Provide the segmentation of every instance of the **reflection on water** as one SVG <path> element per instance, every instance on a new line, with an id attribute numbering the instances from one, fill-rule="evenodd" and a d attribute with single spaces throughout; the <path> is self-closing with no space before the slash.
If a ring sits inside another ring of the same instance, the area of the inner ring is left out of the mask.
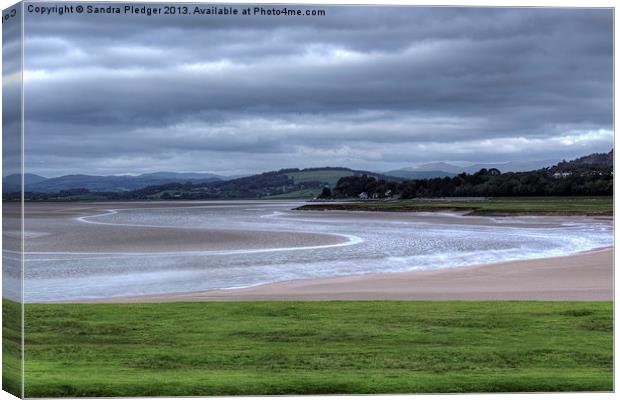
<path id="1" fill-rule="evenodd" d="M 355 213 L 353 218 L 342 213 L 289 211 L 297 204 L 272 202 L 246 204 L 240 201 L 227 205 L 221 204 L 196 208 L 129 209 L 88 218 L 83 222 L 129 225 L 225 229 L 295 231 L 346 235 L 349 240 L 347 245 L 297 249 L 265 249 L 261 252 L 219 251 L 156 254 L 142 253 L 130 254 L 64 253 L 27 255 L 25 277 L 26 302 L 47 301 L 204 290 L 208 289 L 241 287 L 283 280 L 367 273 L 443 268 L 502 261 L 564 255 L 614 244 L 612 222 L 581 218 L 568 219 L 559 217 L 471 218 L 451 214 L 406 216 L 395 214 L 386 218 L 372 213 Z"/>

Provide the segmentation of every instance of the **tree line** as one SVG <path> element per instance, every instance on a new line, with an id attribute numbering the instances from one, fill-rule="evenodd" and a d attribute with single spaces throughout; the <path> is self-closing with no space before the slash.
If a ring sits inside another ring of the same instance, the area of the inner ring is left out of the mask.
<path id="1" fill-rule="evenodd" d="M 483 169 L 473 174 L 462 173 L 454 177 L 408 180 L 397 182 L 378 179 L 366 175 L 344 177 L 339 180 L 333 190 L 322 192 L 321 198 L 351 198 L 356 197 L 371 198 L 391 198 L 395 197 L 406 199 L 421 197 L 490 197 L 513 196 L 588 196 L 613 195 L 613 173 L 610 167 L 597 168 L 579 167 L 569 171 L 553 173 L 550 169 L 544 169 L 527 172 L 512 172 L 502 173 L 496 169 Z"/>

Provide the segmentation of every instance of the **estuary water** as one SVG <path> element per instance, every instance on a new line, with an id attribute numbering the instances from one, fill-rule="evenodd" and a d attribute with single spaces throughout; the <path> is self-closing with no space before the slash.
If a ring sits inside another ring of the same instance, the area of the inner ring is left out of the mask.
<path id="1" fill-rule="evenodd" d="M 231 202 L 205 203 L 190 207 L 144 208 L 134 205 L 70 219 L 70 223 L 81 228 L 96 229 L 103 226 L 114 226 L 119 228 L 148 227 L 153 230 L 171 228 L 198 230 L 255 232 L 259 235 L 267 235 L 271 232 L 284 232 L 292 238 L 300 232 L 331 236 L 328 242 L 319 244 L 282 241 L 276 246 L 243 248 L 243 243 L 231 249 L 176 251 L 158 251 L 157 246 L 136 251 L 109 251 L 103 246 L 95 251 L 66 251 L 58 246 L 51 251 L 32 251 L 25 254 L 24 295 L 26 302 L 66 301 L 244 287 L 280 281 L 321 277 L 435 269 L 565 255 L 613 245 L 612 221 L 585 217 L 470 217 L 455 213 L 398 213 L 298 211 L 292 209 L 304 203 L 271 201 Z M 44 225 L 25 233 L 26 238 L 46 234 Z"/>

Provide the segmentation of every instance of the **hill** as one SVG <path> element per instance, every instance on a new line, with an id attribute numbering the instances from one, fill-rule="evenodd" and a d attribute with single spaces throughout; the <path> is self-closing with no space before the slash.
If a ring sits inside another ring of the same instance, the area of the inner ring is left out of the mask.
<path id="1" fill-rule="evenodd" d="M 163 199 L 222 199 L 264 198 L 275 199 L 308 198 L 315 198 L 325 186 L 333 187 L 342 178 L 348 176 L 361 176 L 366 175 L 381 179 L 393 180 L 398 179 L 380 174 L 341 167 L 325 167 L 321 168 L 311 168 L 301 169 L 295 168 L 283 169 L 230 180 L 223 182 L 214 182 L 177 188 L 163 187 L 161 191 L 148 194 L 148 198 Z"/>
<path id="2" fill-rule="evenodd" d="M 309 168 L 305 169 L 291 168 L 232 179 L 222 180 L 208 174 L 183 175 L 169 172 L 143 175 L 136 177 L 129 176 L 95 177 L 84 175 L 74 175 L 44 180 L 27 186 L 26 200 L 76 200 L 155 200 L 270 199 L 315 198 L 326 187 L 330 188 L 334 198 L 356 197 L 364 192 L 372 198 L 392 197 L 401 198 L 449 196 L 471 196 L 608 195 L 613 192 L 613 151 L 606 154 L 593 154 L 568 162 L 564 161 L 556 165 L 527 172 L 503 172 L 494 168 L 488 169 L 484 168 L 472 174 L 462 173 L 455 175 L 451 173 L 442 177 L 431 177 L 442 172 L 438 170 L 428 171 L 429 177 L 409 179 L 371 172 L 340 167 Z M 20 197 L 15 193 L 5 193 L 5 200 L 16 200 Z M 147 182 L 159 182 L 129 190 L 131 184 L 143 185 Z M 424 171 L 409 171 L 414 176 L 426 176 Z M 178 181 L 158 183 L 172 178 Z M 63 186 L 57 183 L 64 179 Z"/>
<path id="3" fill-rule="evenodd" d="M 514 161 L 503 163 L 479 163 L 465 167 L 462 172 L 473 174 L 483 169 L 497 169 L 503 172 L 526 172 L 546 168 L 557 163 L 560 160 L 554 159 L 550 159 L 546 160 L 522 161 Z"/>
<path id="4" fill-rule="evenodd" d="M 185 200 L 230 199 L 287 198 L 315 198 L 325 186 L 333 187 L 342 178 L 348 176 L 365 176 L 397 182 L 398 178 L 370 172 L 339 167 L 323 167 L 325 168 L 287 169 L 267 172 L 255 175 L 226 180 L 209 179 L 201 181 L 191 181 L 191 176 L 186 176 L 183 182 L 168 182 L 141 187 L 131 190 L 118 190 L 121 188 L 126 189 L 129 184 L 139 184 L 135 181 L 130 181 L 127 176 L 107 177 L 112 179 L 101 179 L 93 180 L 91 176 L 81 175 L 62 176 L 62 186 L 56 183 L 59 178 L 50 179 L 32 186 L 28 186 L 26 198 L 30 200 L 160 200 L 176 199 Z M 172 173 L 162 173 L 166 176 L 139 176 L 143 178 L 169 180 Z M 59 189 L 62 187 L 70 187 L 70 189 Z M 16 196 L 4 196 L 11 199 Z"/>
<path id="5" fill-rule="evenodd" d="M 613 169 L 613 149 L 607 153 L 595 153 L 570 161 L 566 161 L 564 160 L 550 169 L 552 173 L 561 172 L 570 172 L 584 168 L 595 168 L 604 170 L 607 169 Z"/>
<path id="6" fill-rule="evenodd" d="M 3 191 L 6 192 L 12 192 L 20 190 L 21 182 L 21 174 L 12 174 L 4 177 L 2 181 Z M 27 173 L 24 176 L 24 181 L 25 185 L 32 185 L 46 180 L 47 178 L 39 175 Z"/>
<path id="7" fill-rule="evenodd" d="M 554 166 L 526 172 L 502 172 L 498 169 L 482 169 L 472 174 L 462 173 L 452 177 L 421 179 L 413 179 L 400 182 L 390 182 L 365 176 L 353 176 L 341 178 L 329 196 L 336 198 L 353 198 L 358 197 L 362 199 L 398 198 L 407 199 L 425 197 L 489 197 L 522 196 L 608 196 L 613 194 L 613 151 L 606 154 L 593 154 L 568 162 L 564 161 Z"/>
<path id="8" fill-rule="evenodd" d="M 25 174 L 25 191 L 41 193 L 52 193 L 66 190 L 83 189 L 100 192 L 118 192 L 135 190 L 149 186 L 175 182 L 186 182 L 201 183 L 221 180 L 226 178 L 218 175 L 207 173 L 189 173 L 157 172 L 134 176 L 130 175 L 114 175 L 106 176 L 84 175 L 67 175 L 48 179 L 39 175 Z M 7 192 L 19 191 L 19 175 L 15 174 L 3 178 L 3 190 Z"/>
<path id="9" fill-rule="evenodd" d="M 287 193 L 289 187 L 296 186 L 302 189 L 313 189 L 303 191 L 302 197 L 314 197 L 323 186 L 334 186 L 341 177 L 366 174 L 370 176 L 392 180 L 398 179 L 367 171 L 362 171 L 339 167 L 325 167 L 323 168 L 293 169 L 284 169 L 256 175 L 236 177 L 226 177 L 208 173 L 190 173 L 162 172 L 148 173 L 136 176 L 130 175 L 113 175 L 107 176 L 85 175 L 68 175 L 52 178 L 47 178 L 32 174 L 25 174 L 25 191 L 36 193 L 57 193 L 63 191 L 74 191 L 78 189 L 85 189 L 91 192 L 128 192 L 154 186 L 164 186 L 172 183 L 172 191 L 176 192 L 178 186 L 189 182 L 197 186 L 212 187 L 217 191 L 221 190 L 225 191 L 235 186 L 235 193 L 242 186 L 253 187 L 255 178 L 266 185 L 261 192 L 268 193 Z M 19 192 L 20 174 L 15 174 L 3 178 L 3 187 L 5 192 Z M 233 181 L 231 185 L 202 185 L 204 184 L 225 181 Z M 272 178 L 277 176 L 281 177 L 266 183 L 264 177 Z M 285 184 L 284 192 L 278 188 Z M 287 181 L 282 181 L 281 176 L 286 177 Z"/>
<path id="10" fill-rule="evenodd" d="M 279 171 L 293 179 L 295 183 L 313 182 L 317 181 L 322 183 L 323 185 L 334 186 L 340 178 L 347 176 L 361 176 L 363 175 L 372 176 L 379 179 L 393 180 L 397 180 L 396 177 L 364 170 L 357 170 L 341 167 L 323 167 L 321 168 L 291 169 L 284 169 Z"/>
<path id="11" fill-rule="evenodd" d="M 452 177 L 461 173 L 467 173 L 472 174 L 482 169 L 498 169 L 503 172 L 522 172 L 536 170 L 554 165 L 558 160 L 550 160 L 521 161 L 517 161 L 501 163 L 481 163 L 465 166 L 461 166 L 444 162 L 436 162 L 424 164 L 414 167 L 407 167 L 392 171 L 385 172 L 386 175 L 396 176 L 407 179 L 420 179 L 448 177 Z"/>
<path id="12" fill-rule="evenodd" d="M 406 169 L 400 169 L 402 170 L 397 170 L 385 172 L 385 176 L 386 175 L 397 177 L 405 179 L 424 179 L 435 178 L 452 177 L 456 176 L 456 173 L 448 172 L 439 170 L 421 171 L 417 171 Z"/>

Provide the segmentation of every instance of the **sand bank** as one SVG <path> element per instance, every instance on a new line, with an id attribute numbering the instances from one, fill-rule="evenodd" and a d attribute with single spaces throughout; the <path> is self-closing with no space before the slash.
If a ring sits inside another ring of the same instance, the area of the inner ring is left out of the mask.
<path id="1" fill-rule="evenodd" d="M 613 247 L 564 257 L 507 262 L 495 264 L 429 271 L 376 274 L 290 281 L 238 289 L 119 298 L 103 300 L 107 302 L 136 302 L 240 300 L 613 300 Z"/>
<path id="2" fill-rule="evenodd" d="M 226 229 L 212 229 L 185 227 L 133 226 L 129 225 L 101 224 L 95 215 L 108 213 L 112 210 L 119 210 L 149 208 L 182 208 L 207 206 L 211 207 L 218 206 L 218 202 L 200 203 L 151 202 L 147 203 L 27 203 L 25 211 L 25 220 L 26 252 L 94 252 L 98 253 L 123 252 L 168 252 L 282 248 L 332 245 L 347 242 L 348 238 L 340 235 L 294 232 Z M 5 235 L 5 241 L 18 241 L 17 236 Z M 247 202 L 248 207 L 254 203 Z"/>

